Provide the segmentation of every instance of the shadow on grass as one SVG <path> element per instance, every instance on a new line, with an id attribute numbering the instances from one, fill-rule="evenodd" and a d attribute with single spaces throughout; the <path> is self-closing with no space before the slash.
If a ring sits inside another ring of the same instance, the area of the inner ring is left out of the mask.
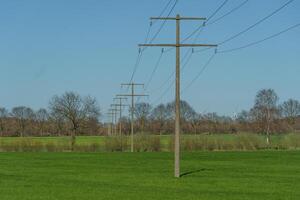
<path id="1" fill-rule="evenodd" d="M 212 171 L 212 169 L 208 169 L 204 168 L 203 169 L 195 170 L 186 172 L 181 174 L 180 177 L 181 177 L 193 174 L 198 173 L 204 171 Z"/>

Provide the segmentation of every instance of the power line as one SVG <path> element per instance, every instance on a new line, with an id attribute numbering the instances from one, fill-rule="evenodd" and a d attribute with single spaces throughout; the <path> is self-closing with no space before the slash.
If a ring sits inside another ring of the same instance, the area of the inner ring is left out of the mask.
<path id="1" fill-rule="evenodd" d="M 147 96 L 149 95 L 140 94 L 136 94 L 135 89 L 136 86 L 144 86 L 144 84 L 137 83 L 133 83 L 132 82 L 128 83 L 124 83 L 120 85 L 123 86 L 127 86 L 131 87 L 131 93 L 129 94 L 118 94 L 117 97 L 131 97 L 131 152 L 135 151 L 134 150 L 134 144 L 133 146 L 134 138 L 134 109 L 135 105 L 134 101 L 135 97 L 138 97 Z"/>
<path id="2" fill-rule="evenodd" d="M 162 49 L 161 53 L 156 63 L 150 76 L 148 80 L 145 85 L 144 89 L 144 93 L 146 91 L 149 86 L 149 85 L 151 82 L 159 66 L 162 59 L 164 53 L 164 49 Z M 140 100 L 140 97 L 138 97 L 137 102 L 137 104 Z"/>
<path id="3" fill-rule="evenodd" d="M 187 41 L 189 39 L 199 31 L 202 30 L 202 29 L 210 19 L 214 17 L 225 5 L 228 1 L 229 0 L 225 0 L 211 15 L 207 18 L 206 22 L 205 22 L 197 28 L 184 39 L 181 41 L 183 42 Z"/>
<path id="4" fill-rule="evenodd" d="M 206 51 L 212 49 L 214 47 L 206 47 L 208 48 L 204 48 L 199 50 L 194 51 L 194 53 L 198 53 Z"/>
<path id="5" fill-rule="evenodd" d="M 212 21 L 211 22 L 206 24 L 206 26 L 211 25 L 217 22 L 227 16 L 231 14 L 239 9 L 249 1 L 250 0 L 246 0 L 244 1 L 240 4 L 233 8 L 229 11 L 223 15 Z"/>
<path id="6" fill-rule="evenodd" d="M 173 82 L 170 82 L 169 86 L 165 89 L 167 90 L 163 90 L 165 91 L 151 104 L 155 105 L 157 102 L 161 101 L 161 100 L 170 90 L 174 84 L 174 81 L 172 81 Z"/>
<path id="7" fill-rule="evenodd" d="M 219 43 L 218 44 L 218 45 L 222 45 L 234 39 L 247 32 L 264 21 L 271 17 L 284 8 L 294 1 L 295 0 L 290 0 L 284 4 L 271 13 L 255 23 L 244 30 L 230 37 Z"/>
<path id="8" fill-rule="evenodd" d="M 148 42 L 151 30 L 151 28 L 155 23 L 156 25 L 157 20 L 152 20 L 154 21 L 150 21 L 150 24 L 148 29 L 147 34 L 145 41 L 146 44 Z M 170 5 L 171 4 L 173 0 L 169 0 L 169 1 L 163 9 L 159 15 L 161 17 Z"/>
<path id="9" fill-rule="evenodd" d="M 193 48 L 189 48 L 186 52 L 186 53 L 183 58 L 182 61 L 184 61 L 187 57 L 187 59 L 184 65 L 179 69 L 184 70 L 187 66 L 187 65 L 189 62 L 191 58 L 193 53 L 194 53 L 194 49 Z M 160 88 L 164 86 L 170 79 L 171 81 L 171 78 L 175 75 L 175 71 L 173 71 L 171 75 L 169 77 L 166 82 L 164 82 L 163 86 L 160 87 Z M 198 39 L 201 32 L 201 30 L 194 39 L 192 43 L 193 44 L 194 44 L 197 42 L 197 38 Z M 173 49 L 175 48 L 171 48 L 169 49 L 168 50 L 168 51 Z M 190 51 L 191 54 L 188 57 L 188 55 Z M 186 40 L 181 41 L 183 42 Z M 174 82 L 175 81 L 171 82 L 174 83 Z M 210 48 L 209 46 L 208 48 Z"/>
<path id="10" fill-rule="evenodd" d="M 251 46 L 256 45 L 265 41 L 271 39 L 280 35 L 291 30 L 300 26 L 300 22 L 299 24 L 294 25 L 284 30 L 265 38 L 248 44 L 240 47 L 226 50 L 222 51 L 215 52 L 209 59 L 205 64 L 201 70 L 193 80 L 185 87 L 184 91 L 185 91 L 200 77 L 211 62 L 215 57 L 216 53 L 225 53 L 234 51 L 246 48 Z M 291 0 L 289 1 L 274 11 L 273 12 L 257 22 L 243 31 L 226 40 L 221 43 L 219 43 L 219 45 L 223 44 L 233 39 L 246 32 L 254 27 L 267 19 L 275 14 L 281 10 L 289 4 L 293 2 L 295 0 Z M 207 48 L 202 50 L 207 50 L 211 48 Z M 246 2 L 242 3 L 245 4 Z"/>
<path id="11" fill-rule="evenodd" d="M 141 61 L 142 56 L 143 52 L 139 49 L 138 54 L 134 67 L 131 77 L 129 82 L 131 83 L 133 80 L 134 76 Z"/>
<path id="12" fill-rule="evenodd" d="M 193 42 L 194 43 L 196 42 L 199 37 L 200 34 L 205 26 L 212 24 L 213 23 L 206 24 L 212 17 L 220 11 L 223 6 L 225 6 L 225 5 L 228 1 L 229 0 L 225 0 L 210 16 L 206 21 L 184 39 L 180 42 L 184 42 L 188 40 L 198 32 L 198 33 Z M 249 0 L 246 0 L 246 1 L 242 3 L 242 5 L 240 5 L 237 7 L 236 7 L 229 12 L 222 16 L 221 18 L 222 18 L 232 13 L 239 8 L 248 1 Z M 174 48 L 173 49 L 172 47 L 168 49 L 164 52 L 168 52 L 174 49 Z M 220 20 L 220 18 L 217 19 Z"/>
<path id="13" fill-rule="evenodd" d="M 203 73 L 204 71 L 208 66 L 214 58 L 217 53 L 226 53 L 235 51 L 239 50 L 252 46 L 256 45 L 268 40 L 276 37 L 300 26 L 300 23 L 297 24 L 292 26 L 291 26 L 288 28 L 281 31 L 277 33 L 260 40 L 256 41 L 240 47 L 226 50 L 215 52 L 216 53 L 212 55 L 207 62 L 203 67 L 199 73 L 187 86 L 184 90 L 183 92 L 187 90 Z"/>
<path id="14" fill-rule="evenodd" d="M 151 30 L 152 26 L 152 22 L 150 22 L 148 30 L 146 36 L 145 40 L 144 40 L 146 44 L 148 42 Z"/>
<path id="15" fill-rule="evenodd" d="M 188 50 L 186 56 L 187 54 L 188 56 L 187 55 L 186 59 L 183 65 L 180 69 L 183 71 L 188 65 L 188 64 L 192 57 L 194 52 L 193 49 L 190 49 Z M 188 54 L 189 50 L 190 52 L 191 53 L 188 55 Z"/>
<path id="16" fill-rule="evenodd" d="M 150 77 L 146 83 L 145 88 L 146 89 L 147 89 L 153 78 L 155 74 L 162 59 L 164 53 L 164 49 L 162 49 L 161 53 L 156 63 L 150 76 Z"/>
<path id="17" fill-rule="evenodd" d="M 205 21 L 203 24 L 203 25 L 200 26 L 196 29 L 184 39 L 180 42 L 184 42 L 188 40 L 198 32 L 197 37 L 194 39 L 197 40 L 205 25 Z"/>
<path id="18" fill-rule="evenodd" d="M 176 68 L 175 99 L 175 121 L 174 125 L 175 129 L 174 140 L 174 175 L 176 178 L 180 178 L 180 134 L 181 130 L 180 125 L 181 125 L 180 121 L 180 59 L 180 49 L 183 47 L 202 47 L 215 46 L 217 45 L 207 44 L 184 44 L 180 43 L 180 22 L 183 20 L 205 20 L 205 18 L 201 17 L 181 17 L 178 13 L 176 17 L 158 18 L 156 19 L 165 20 L 175 20 L 176 22 L 176 43 L 174 44 L 141 44 L 138 46 L 163 47 L 169 46 L 176 47 L 176 65 L 175 70 Z"/>
<path id="19" fill-rule="evenodd" d="M 151 93 L 156 92 L 154 91 L 159 91 L 172 79 L 175 74 L 175 71 L 173 71 L 170 75 L 166 80 L 167 81 L 162 82 L 164 83 L 162 84 L 156 89 L 151 91 Z M 181 68 L 182 69 L 184 69 L 188 63 L 191 58 L 191 54 L 193 53 L 192 50 L 190 56 L 189 54 L 189 50 L 191 49 L 189 49 L 184 56 L 181 62 L 184 63 Z M 174 81 L 173 79 L 172 84 Z"/>
<path id="20" fill-rule="evenodd" d="M 149 86 L 150 82 L 151 82 L 154 75 L 160 63 L 164 50 L 162 50 L 162 52 L 160 56 L 159 57 L 158 61 L 155 66 L 154 69 L 151 74 L 149 80 L 144 89 L 145 91 Z M 154 41 L 161 31 L 165 24 L 167 20 L 165 19 L 161 25 L 156 33 L 150 41 L 149 44 L 150 44 Z M 168 18 L 171 15 L 179 0 L 176 0 L 172 7 L 167 16 Z M 170 0 L 161 13 L 160 12 L 159 18 L 160 18 L 169 6 L 173 0 Z M 142 53 L 147 47 L 147 46 L 142 49 Z M 153 24 L 151 21 L 150 25 L 154 24 L 157 20 L 155 20 Z M 141 99 L 139 98 L 138 97 L 137 102 Z M 168 53 L 170 49 L 168 49 L 167 51 Z M 146 42 L 144 43 L 147 43 L 147 39 Z"/>
<path id="21" fill-rule="evenodd" d="M 213 47 L 207 47 L 209 48 L 205 48 L 201 51 L 202 50 L 196 51 L 195 52 L 192 48 L 187 51 L 187 53 L 191 50 L 191 54 L 188 56 L 187 56 L 188 54 L 186 54 L 184 58 L 183 57 L 183 61 L 186 57 L 187 58 L 186 60 L 180 69 L 183 71 L 187 67 L 189 62 L 192 57 L 192 55 L 196 52 L 202 52 L 210 49 Z M 161 86 L 157 89 L 155 89 L 160 91 L 172 78 L 175 74 L 175 72 L 174 70 L 171 74 Z M 167 93 L 169 91 L 171 87 L 168 87 L 161 96 L 161 98 L 166 95 L 164 94 Z M 171 83 L 171 86 L 174 82 L 174 79 Z"/>
<path id="22" fill-rule="evenodd" d="M 280 7 L 268 15 L 257 22 L 246 29 L 218 44 L 220 45 L 225 43 L 243 34 L 256 26 L 269 18 L 281 10 L 294 1 L 295 0 L 290 0 Z M 234 51 L 252 46 L 260 43 L 280 35 L 286 32 L 299 26 L 300 26 L 300 24 L 297 24 L 293 26 L 280 32 L 268 37 L 263 39 L 237 48 L 221 51 L 217 52 L 220 53 L 224 53 Z M 248 2 L 250 0 L 245 0 L 240 4 L 232 9 L 228 12 L 223 15 L 210 23 L 206 24 L 209 25 L 213 24 L 232 13 L 240 8 Z M 197 75 L 188 85 L 185 89 L 185 90 L 189 88 L 201 75 L 207 67 L 211 62 L 216 54 L 216 51 L 210 58 L 201 70 Z M 208 19 L 207 21 L 214 17 L 222 8 L 228 1 L 229 0 L 225 0 Z M 198 32 L 201 28 L 203 28 L 205 24 L 203 24 L 185 39 L 184 40 L 188 39 Z M 160 99 L 170 90 L 173 83 L 173 81 L 166 89 L 163 93 L 159 98 Z M 163 83 L 159 89 L 161 89 L 173 76 L 175 72 L 173 72 L 167 80 L 167 81 Z M 182 66 L 183 70 L 186 66 L 192 54 L 190 54 L 188 58 L 186 63 Z M 154 36 L 152 41 L 156 38 L 159 33 L 164 25 L 164 23 L 163 22 L 161 29 L 159 29 L 158 33 Z M 211 49 L 211 47 L 210 47 L 194 52 L 202 52 Z M 174 48 L 170 49 L 172 48 L 166 50 L 166 51 L 170 51 Z M 154 74 L 156 70 L 157 69 L 154 69 Z M 175 4 L 173 5 L 176 5 L 176 1 Z M 159 60 L 161 59 L 160 57 Z M 150 80 L 152 79 L 151 77 Z"/>
<path id="23" fill-rule="evenodd" d="M 226 53 L 235 51 L 250 47 L 261 43 L 265 41 L 273 38 L 278 36 L 291 30 L 300 26 L 300 23 L 297 24 L 292 26 L 275 34 L 272 35 L 260 40 L 244 45 L 239 47 L 226 50 L 220 51 L 217 52 L 219 53 Z"/>
<path id="24" fill-rule="evenodd" d="M 155 104 L 159 101 L 169 92 L 173 85 L 175 81 L 176 80 L 172 80 L 169 85 L 159 97 L 160 98 L 156 98 L 158 99 L 151 104 Z M 193 53 L 193 50 L 190 55 L 188 57 L 184 57 L 183 60 L 186 58 L 186 60 L 180 69 L 183 70 L 186 68 L 189 62 L 192 57 Z M 159 89 L 159 90 L 163 88 L 162 87 L 168 83 L 175 74 L 175 71 L 174 71 Z"/>
<path id="25" fill-rule="evenodd" d="M 189 87 L 194 84 L 195 81 L 202 75 L 205 70 L 209 65 L 214 58 L 216 54 L 215 52 L 208 60 L 201 69 L 199 73 L 196 75 L 194 79 L 192 79 L 192 81 L 186 86 L 182 92 L 186 91 L 186 89 L 187 91 Z"/>
<path id="26" fill-rule="evenodd" d="M 207 22 L 212 18 L 225 6 L 228 1 L 229 0 L 225 0 L 212 14 L 208 17 Z"/>
<path id="27" fill-rule="evenodd" d="M 265 17 L 255 23 L 244 30 L 238 33 L 233 36 L 232 36 L 227 39 L 222 41 L 223 42 L 218 43 L 219 46 L 224 44 L 234 39 L 250 30 L 261 23 L 269 18 L 274 15 L 288 5 L 294 1 L 295 0 L 290 0 L 284 4 L 280 7 Z M 211 47 L 208 47 L 203 49 L 195 51 L 195 53 L 197 53 L 205 51 L 211 49 Z M 236 8 L 239 8 L 246 3 L 248 2 L 246 1 Z M 212 24 L 211 22 L 210 24 Z"/>
<path id="28" fill-rule="evenodd" d="M 143 52 L 146 48 L 142 49 L 139 49 L 138 55 L 136 60 L 135 63 L 133 71 L 129 82 L 132 82 L 135 74 L 140 63 Z M 146 43 L 148 42 L 151 30 L 152 24 L 150 21 L 150 25 L 149 27 L 146 35 L 145 42 Z M 151 40 L 150 43 L 156 38 L 163 27 L 164 26 L 164 22 Z M 164 13 L 169 6 L 171 4 L 172 0 L 170 0 L 166 6 L 164 8 L 160 14 L 161 16 Z M 175 7 L 178 2 L 178 0 L 176 0 L 174 4 L 168 14 L 168 17 L 171 14 Z M 128 86 L 127 91 L 129 88 Z"/>
<path id="29" fill-rule="evenodd" d="M 175 81 L 174 79 L 173 81 L 171 81 L 169 85 L 159 97 L 160 98 L 158 98 L 151 104 L 155 104 L 154 105 L 158 102 L 169 92 L 173 85 Z M 181 66 L 181 70 L 184 70 L 187 66 L 189 62 L 192 57 L 193 53 L 193 50 L 190 55 L 187 57 L 185 58 L 187 58 L 182 67 Z M 160 88 L 160 89 L 169 82 L 175 73 L 175 70 L 168 79 L 164 83 Z"/>
<path id="30" fill-rule="evenodd" d="M 162 24 L 161 25 L 150 41 L 149 44 L 151 44 L 157 37 L 165 25 L 166 24 L 166 20 L 163 20 Z M 167 15 L 168 18 L 172 13 L 177 4 L 179 0 L 176 0 L 171 9 Z M 144 50 L 148 47 L 146 47 L 142 50 Z"/>
<path id="31" fill-rule="evenodd" d="M 186 59 L 187 59 L 183 65 L 180 69 L 183 70 L 185 69 L 194 52 L 193 48 L 189 48 L 186 52 L 181 62 L 182 62 Z M 157 90 L 160 90 L 163 86 L 167 84 L 175 74 L 175 72 L 174 70 L 166 80 Z M 198 36 L 194 39 L 193 44 L 195 44 L 200 34 L 200 32 L 196 35 Z M 170 48 L 165 51 L 165 52 L 168 51 L 172 50 L 175 48 Z M 187 54 L 192 53 L 189 55 Z"/>
<path id="32" fill-rule="evenodd" d="M 170 5 L 171 4 L 173 0 L 169 0 L 168 2 L 159 15 L 159 17 L 161 17 Z M 154 24 L 159 20 L 154 20 L 153 23 Z"/>

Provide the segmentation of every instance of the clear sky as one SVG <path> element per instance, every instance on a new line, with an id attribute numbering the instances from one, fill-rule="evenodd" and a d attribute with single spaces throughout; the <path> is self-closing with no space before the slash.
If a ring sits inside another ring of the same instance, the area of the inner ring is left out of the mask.
<path id="1" fill-rule="evenodd" d="M 56 94 L 61 94 L 66 91 L 75 91 L 83 95 L 91 95 L 97 98 L 103 111 L 108 108 L 115 94 L 127 92 L 121 91 L 119 84 L 130 80 L 138 50 L 137 43 L 143 43 L 149 26 L 149 17 L 158 15 L 169 0 L 44 0 L 0 0 L 0 67 L 1 71 L 0 86 L 0 105 L 9 108 L 19 105 L 29 106 L 35 109 L 48 106 L 49 99 Z M 216 112 L 229 115 L 243 109 L 248 109 L 252 106 L 255 95 L 258 90 L 264 88 L 274 88 L 282 101 L 291 98 L 300 99 L 300 67 L 299 63 L 300 47 L 300 27 L 280 36 L 255 46 L 231 53 L 217 54 L 211 63 L 195 83 L 182 94 L 182 99 L 189 101 L 198 112 Z M 284 4 L 288 0 L 250 0 L 243 7 L 214 24 L 210 26 L 205 27 L 199 37 L 198 43 L 217 43 L 241 31 L 256 22 Z M 275 15 L 252 29 L 245 34 L 219 47 L 218 51 L 237 47 L 266 37 L 300 22 L 300 1 L 296 0 Z M 172 15 L 208 17 L 222 4 L 223 0 L 180 0 Z M 173 51 L 164 54 L 153 79 L 146 92 L 151 96 L 146 101 L 153 102 L 161 95 L 169 83 L 161 89 L 157 90 L 175 69 L 175 56 Z M 161 52 L 161 48 L 148 48 L 144 53 L 134 78 L 135 82 L 147 82 Z M 190 62 L 182 72 L 182 89 L 199 72 L 204 64 L 215 51 L 211 50 L 192 55 Z M 174 43 L 175 35 L 175 22 L 169 21 L 164 27 L 154 43 Z M 181 34 L 183 38 L 203 22 L 182 22 Z M 227 4 L 222 8 L 212 20 L 217 18 L 242 2 L 244 0 L 229 0 Z M 161 102 L 167 102 L 174 99 L 174 87 L 162 98 Z M 159 27 L 161 22 L 156 22 L 152 27 L 150 37 L 154 34 Z M 186 53 L 183 48 L 182 54 Z"/>

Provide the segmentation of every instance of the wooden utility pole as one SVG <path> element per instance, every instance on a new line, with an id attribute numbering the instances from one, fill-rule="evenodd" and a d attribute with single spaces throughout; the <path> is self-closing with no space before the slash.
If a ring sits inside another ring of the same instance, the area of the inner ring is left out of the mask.
<path id="1" fill-rule="evenodd" d="M 180 21 L 183 20 L 206 20 L 206 18 L 188 17 L 180 17 L 180 15 L 175 16 L 177 17 L 151 17 L 150 20 L 175 20 L 176 22 L 176 44 L 139 44 L 140 47 L 146 47 L 144 46 L 153 47 L 175 47 L 176 49 L 176 78 L 175 99 L 175 136 L 174 157 L 175 155 L 174 164 L 174 173 L 175 177 L 180 177 L 180 48 L 183 47 L 215 47 L 218 45 L 202 44 L 181 44 L 180 41 Z"/>
<path id="2" fill-rule="evenodd" d="M 122 136 L 122 125 L 121 121 L 122 115 L 122 110 L 124 106 L 128 106 L 124 104 L 123 105 L 123 100 L 127 100 L 127 98 L 125 97 L 117 97 L 113 99 L 115 100 L 119 100 L 118 104 L 111 104 L 119 108 L 120 112 L 119 113 L 119 135 Z"/>
<path id="3" fill-rule="evenodd" d="M 112 123 L 113 129 L 112 127 L 113 131 L 113 135 L 116 135 L 117 133 L 116 120 L 117 122 L 116 118 L 117 120 L 117 112 L 119 112 L 119 109 L 113 108 L 108 110 L 112 113 Z"/>
<path id="4" fill-rule="evenodd" d="M 114 113 L 111 111 L 107 113 L 107 114 L 110 119 L 108 130 L 108 135 L 111 136 L 113 131 L 113 125 Z"/>
<path id="5" fill-rule="evenodd" d="M 134 98 L 136 97 L 140 97 L 147 96 L 149 95 L 140 94 L 136 94 L 135 91 L 135 86 L 144 86 L 144 84 L 136 83 L 125 83 L 120 85 L 123 87 L 123 86 L 127 86 L 131 87 L 131 94 L 120 94 L 116 96 L 119 97 L 131 97 L 131 152 L 134 152 L 134 105 L 135 107 Z"/>
<path id="6" fill-rule="evenodd" d="M 127 98 L 119 97 L 113 99 L 115 100 L 119 100 L 119 103 L 117 104 L 111 104 L 111 106 L 114 106 L 119 109 L 119 121 L 118 119 L 119 127 L 119 134 L 121 141 L 121 149 L 123 152 L 123 141 L 122 126 L 121 117 L 122 119 L 122 111 L 125 106 L 129 106 L 122 103 L 124 102 L 121 101 L 126 100 L 127 100 Z"/>

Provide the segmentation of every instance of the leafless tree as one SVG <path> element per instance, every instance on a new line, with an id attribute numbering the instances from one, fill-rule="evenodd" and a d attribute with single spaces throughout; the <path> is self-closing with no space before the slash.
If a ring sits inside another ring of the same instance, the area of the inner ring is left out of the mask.
<path id="1" fill-rule="evenodd" d="M 261 121 L 263 129 L 263 132 L 266 133 L 267 137 L 267 142 L 269 145 L 270 141 L 270 126 L 273 121 L 278 117 L 278 108 L 277 104 L 279 99 L 276 93 L 273 89 L 263 89 L 258 92 L 256 96 L 255 103 L 254 107 L 252 111 L 256 115 L 257 119 Z"/>
<path id="2" fill-rule="evenodd" d="M 1 136 L 2 136 L 5 129 L 5 123 L 6 119 L 8 116 L 8 110 L 7 112 L 6 108 L 4 108 L 0 107 L 0 130 Z"/>
<path id="3" fill-rule="evenodd" d="M 61 136 L 62 134 L 63 136 L 63 132 L 65 128 L 66 121 L 65 119 L 60 113 L 51 111 L 51 113 L 49 115 L 49 121 L 52 125 L 54 128 L 55 135 Z"/>
<path id="4" fill-rule="evenodd" d="M 238 122 L 243 124 L 246 123 L 250 122 L 250 113 L 248 111 L 244 110 L 239 113 L 238 114 L 236 120 Z"/>
<path id="5" fill-rule="evenodd" d="M 136 103 L 135 106 L 134 113 L 136 118 L 139 122 L 140 123 L 142 132 L 144 131 L 145 125 L 145 124 L 149 118 L 151 112 L 151 108 L 152 109 L 150 104 L 148 103 L 140 102 L 142 103 Z"/>
<path id="6" fill-rule="evenodd" d="M 26 126 L 28 125 L 30 121 L 34 119 L 34 111 L 30 108 L 23 106 L 18 106 L 20 107 L 15 107 L 13 108 L 11 113 L 12 117 L 14 117 L 17 121 L 19 126 L 20 132 L 20 136 L 23 137 L 25 132 Z"/>
<path id="7" fill-rule="evenodd" d="M 181 113 L 181 120 L 188 121 L 194 117 L 196 113 L 194 109 L 189 104 L 189 103 L 183 100 L 181 100 L 180 103 Z M 169 117 L 173 119 L 174 118 L 175 108 L 175 102 L 171 102 L 173 103 L 168 103 L 166 107 L 166 112 Z"/>
<path id="8" fill-rule="evenodd" d="M 35 116 L 38 126 L 40 135 L 43 135 L 45 130 L 44 129 L 47 122 L 49 118 L 49 115 L 47 110 L 43 108 L 39 109 L 36 113 Z"/>
<path id="9" fill-rule="evenodd" d="M 181 119 L 185 121 L 189 121 L 192 120 L 196 117 L 197 113 L 196 112 L 192 107 L 187 101 L 182 101 L 180 102 L 181 104 Z"/>
<path id="10" fill-rule="evenodd" d="M 160 135 L 161 135 L 163 128 L 165 124 L 166 119 L 167 121 L 167 117 L 166 106 L 163 104 L 161 104 L 159 105 L 152 110 L 151 114 L 151 118 L 153 121 L 158 123 L 158 126 Z"/>
<path id="11" fill-rule="evenodd" d="M 171 103 L 167 103 L 166 106 L 166 114 L 168 121 L 172 121 L 175 120 L 175 102 L 169 102 Z"/>
<path id="12" fill-rule="evenodd" d="M 190 117 L 189 121 L 191 125 L 195 135 L 196 133 L 197 135 L 197 128 L 200 126 L 202 117 L 201 114 L 196 113 L 198 112 L 193 112 L 191 116 Z"/>
<path id="13" fill-rule="evenodd" d="M 284 117 L 287 118 L 288 122 L 290 125 L 294 125 L 295 123 L 296 118 L 300 115 L 300 102 L 297 100 L 290 99 L 286 101 L 280 106 L 280 109 Z"/>
<path id="14" fill-rule="evenodd" d="M 60 96 L 54 96 L 50 102 L 50 106 L 49 106 L 52 114 L 63 117 L 66 121 L 69 121 L 72 127 L 71 136 L 71 149 L 74 150 L 74 148 L 76 140 L 76 135 L 79 129 L 85 122 L 86 121 L 91 118 L 98 118 L 100 114 L 100 110 L 97 103 L 96 99 L 89 96 L 85 97 L 81 97 L 81 96 L 73 92 L 66 92 L 66 93 Z"/>

